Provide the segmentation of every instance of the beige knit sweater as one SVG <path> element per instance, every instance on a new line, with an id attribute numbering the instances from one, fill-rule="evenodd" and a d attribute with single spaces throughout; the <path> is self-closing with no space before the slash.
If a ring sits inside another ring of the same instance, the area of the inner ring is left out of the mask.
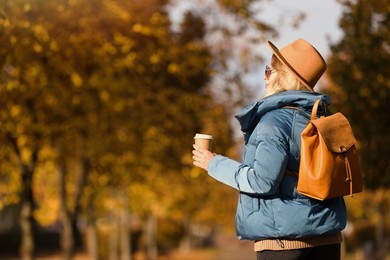
<path id="1" fill-rule="evenodd" d="M 342 242 L 342 237 L 341 233 L 336 233 L 336 234 L 320 236 L 299 239 L 295 240 L 283 239 L 270 239 L 255 241 L 254 248 L 255 251 L 274 250 L 288 250 L 305 248 L 318 246 L 334 244 L 338 244 Z"/>

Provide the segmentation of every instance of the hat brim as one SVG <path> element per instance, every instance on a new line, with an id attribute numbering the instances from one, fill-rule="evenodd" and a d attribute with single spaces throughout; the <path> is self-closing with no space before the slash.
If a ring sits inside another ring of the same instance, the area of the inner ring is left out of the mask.
<path id="1" fill-rule="evenodd" d="M 314 86 L 312 87 L 308 84 L 304 78 L 295 70 L 294 69 L 283 56 L 280 52 L 278 48 L 270 41 L 267 41 L 267 43 L 277 58 L 291 71 L 298 79 L 308 90 L 313 91 Z"/>

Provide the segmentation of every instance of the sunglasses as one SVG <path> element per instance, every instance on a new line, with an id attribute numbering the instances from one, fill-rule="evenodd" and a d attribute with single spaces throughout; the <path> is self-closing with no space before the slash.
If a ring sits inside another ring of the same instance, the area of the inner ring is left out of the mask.
<path id="1" fill-rule="evenodd" d="M 268 80 L 271 75 L 274 71 L 275 70 L 272 70 L 270 66 L 266 65 L 265 70 L 265 78 Z"/>

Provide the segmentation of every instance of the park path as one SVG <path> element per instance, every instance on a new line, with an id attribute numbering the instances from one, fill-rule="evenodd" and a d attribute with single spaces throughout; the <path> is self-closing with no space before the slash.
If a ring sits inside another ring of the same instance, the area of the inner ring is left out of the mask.
<path id="1" fill-rule="evenodd" d="M 256 255 L 253 249 L 253 242 L 249 241 L 239 241 L 235 235 L 228 235 L 221 233 L 216 235 L 215 242 L 215 246 L 211 248 L 193 250 L 188 252 L 176 251 L 166 256 L 159 257 L 158 260 L 256 260 Z M 60 254 L 40 253 L 36 258 L 36 260 L 63 260 Z M 73 260 L 90 260 L 88 256 L 84 253 L 78 253 L 73 258 Z M 0 256 L 0 260 L 19 260 L 21 259 L 13 256 Z M 136 254 L 132 260 L 147 260 L 145 256 L 143 255 Z"/>

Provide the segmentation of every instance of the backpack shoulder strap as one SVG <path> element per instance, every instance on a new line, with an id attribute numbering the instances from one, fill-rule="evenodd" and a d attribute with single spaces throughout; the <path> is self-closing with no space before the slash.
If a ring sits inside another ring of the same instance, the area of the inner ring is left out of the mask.
<path id="1" fill-rule="evenodd" d="M 315 119 L 316 119 L 318 111 L 319 103 L 322 102 L 321 99 L 317 99 L 313 105 L 312 112 L 310 118 L 311 121 Z M 308 113 L 304 110 L 300 108 L 293 106 L 284 106 L 281 108 L 286 108 L 298 110 L 298 111 L 302 112 L 307 115 Z M 327 114 L 327 107 L 326 103 L 323 102 L 325 109 L 325 110 L 322 116 Z"/>
<path id="2" fill-rule="evenodd" d="M 298 172 L 292 171 L 286 168 L 285 170 L 285 174 L 298 178 L 299 174 Z"/>
<path id="3" fill-rule="evenodd" d="M 319 103 L 321 102 L 321 99 L 317 99 L 314 104 L 313 107 L 311 116 L 311 120 L 312 120 L 316 119 L 318 110 Z M 325 113 L 323 114 L 327 114 L 326 113 L 327 106 L 326 103 L 324 103 L 325 105 Z"/>

